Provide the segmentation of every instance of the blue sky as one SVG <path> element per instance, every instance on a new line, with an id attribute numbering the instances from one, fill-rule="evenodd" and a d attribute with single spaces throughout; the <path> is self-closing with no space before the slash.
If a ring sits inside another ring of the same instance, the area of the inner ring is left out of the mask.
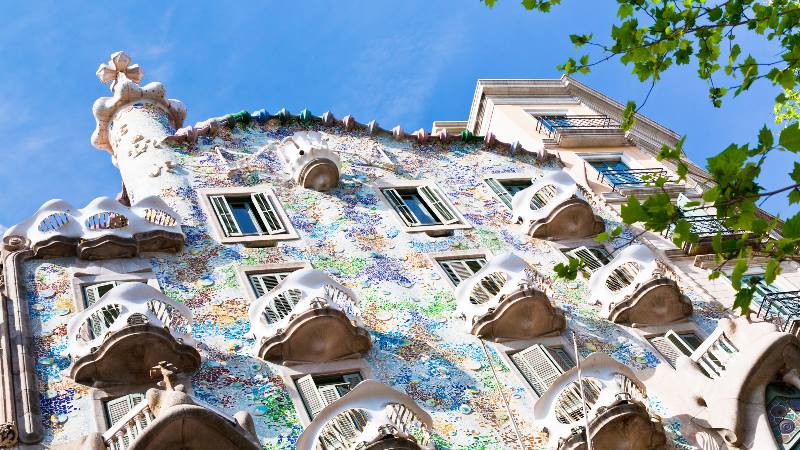
<path id="1" fill-rule="evenodd" d="M 478 1 L 308 2 L 184 2 L 166 6 L 136 2 L 91 3 L 61 2 L 15 2 L 5 4 L 0 24 L 0 224 L 9 226 L 28 217 L 46 200 L 62 197 L 80 208 L 97 196 L 117 194 L 121 185 L 107 153 L 94 149 L 88 142 L 95 123 L 90 108 L 96 97 L 108 95 L 108 88 L 100 84 L 93 72 L 113 51 L 125 49 L 144 69 L 146 81 L 163 81 L 170 97 L 182 100 L 188 106 L 187 124 L 241 110 L 267 109 L 273 113 L 283 107 L 295 113 L 305 107 L 318 114 L 330 109 L 338 118 L 350 113 L 362 123 L 374 119 L 388 129 L 399 123 L 407 130 L 430 127 L 433 120 L 464 120 L 467 116 L 477 78 L 556 78 L 561 74 L 554 68 L 574 53 L 567 34 L 591 32 L 605 37 L 616 12 L 615 1 L 605 0 L 567 2 L 549 15 L 526 12 L 515 0 L 505 0 L 490 10 Z M 706 88 L 689 68 L 673 72 L 656 88 L 643 112 L 673 130 L 688 135 L 686 147 L 690 157 L 704 165 L 705 158 L 733 142 L 749 142 L 762 124 L 772 122 L 773 89 L 764 85 L 726 104 L 722 110 L 712 108 L 705 99 Z M 629 74 L 629 69 L 615 63 L 603 65 L 579 80 L 620 101 L 642 99 L 647 89 Z M 779 155 L 771 161 L 761 181 L 767 188 L 788 185 L 787 168 L 796 155 Z M 798 211 L 783 198 L 770 199 L 763 207 L 784 217 Z"/>

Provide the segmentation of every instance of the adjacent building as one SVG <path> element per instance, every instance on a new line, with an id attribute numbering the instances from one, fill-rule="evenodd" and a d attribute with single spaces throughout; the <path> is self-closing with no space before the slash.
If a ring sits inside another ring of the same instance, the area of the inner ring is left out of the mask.
<path id="1" fill-rule="evenodd" d="M 726 279 L 708 280 L 711 236 L 737 237 L 710 211 L 685 213 L 702 242 L 678 249 L 668 237 L 628 227 L 614 242 L 597 242 L 595 235 L 621 225 L 619 206 L 628 195 L 645 196 L 655 189 L 647 180 L 675 170 L 654 157 L 663 145 L 675 145 L 679 135 L 641 115 L 628 133 L 619 127 L 623 106 L 568 77 L 555 80 L 479 80 L 467 122 L 434 122 L 432 131 L 392 128 L 331 113 L 244 111 L 185 126 L 186 106 L 168 97 L 161 82 L 142 83 L 143 70 L 120 51 L 96 72 L 113 94 L 95 101 L 92 145 L 109 153 L 124 182 L 119 195 L 80 205 L 52 199 L 4 234 L 2 254 L 3 306 L 0 310 L 0 445 L 9 448 L 102 449 L 560 449 L 624 449 L 794 449 L 800 437 L 800 344 L 796 336 L 800 275 L 792 262 L 774 284 L 763 283 L 750 319 L 731 313 L 734 291 Z M 665 186 L 679 206 L 699 197 L 706 188 L 704 169 L 692 165 L 688 179 Z M 586 276 L 570 282 L 556 277 L 553 267 L 572 258 L 583 261 Z M 754 259 L 749 277 L 759 277 L 764 263 Z"/>

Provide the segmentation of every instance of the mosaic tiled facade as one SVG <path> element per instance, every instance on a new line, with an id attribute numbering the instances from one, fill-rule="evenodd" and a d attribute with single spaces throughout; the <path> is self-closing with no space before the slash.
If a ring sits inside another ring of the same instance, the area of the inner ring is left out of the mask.
<path id="1" fill-rule="evenodd" d="M 4 269 L 8 297 L 3 350 L 21 345 L 24 350 L 5 352 L 3 370 L 6 392 L 25 392 L 6 402 L 5 422 L 16 424 L 21 448 L 94 448 L 86 436 L 103 434 L 109 428 L 102 410 L 107 399 L 157 386 L 158 373 L 150 385 L 123 387 L 86 386 L 71 378 L 69 321 L 83 309 L 80 279 L 105 280 L 134 276 L 148 279 L 167 297 L 191 312 L 190 335 L 202 359 L 198 370 L 175 379 L 197 404 L 229 417 L 242 410 L 252 418 L 257 443 L 264 449 L 293 449 L 310 420 L 294 384 L 301 375 L 357 371 L 404 394 L 432 418 L 429 446 L 445 449 L 557 448 L 552 428 L 535 418 L 536 393 L 507 355 L 541 341 L 535 337 L 520 343 L 495 343 L 475 337 L 457 309 L 453 286 L 434 258 L 442 254 L 482 254 L 486 259 L 512 252 L 526 261 L 553 305 L 564 312 L 566 329 L 545 338 L 549 346 L 557 342 L 571 355 L 574 338 L 582 359 L 599 352 L 632 371 L 647 391 L 642 403 L 666 434 L 667 446 L 681 449 L 770 448 L 778 441 L 762 442 L 764 430 L 731 440 L 714 425 L 694 418 L 695 412 L 677 392 L 683 360 L 674 369 L 638 328 L 611 322 L 590 299 L 587 279 L 557 280 L 553 266 L 566 261 L 563 249 L 547 239 L 531 238 L 485 181 L 485 177 L 515 175 L 535 180 L 571 165 L 555 150 L 530 151 L 524 144 L 505 144 L 493 136 L 475 137 L 479 132 L 410 133 L 355 123 L 355 119 L 259 112 L 230 115 L 180 130 L 180 105 L 159 95 L 149 97 L 147 84 L 140 99 L 127 99 L 117 89 L 108 122 L 98 121 L 108 149 L 122 173 L 125 191 L 119 200 L 133 207 L 143 198 L 157 196 L 180 217 L 180 230 L 185 238 L 179 251 L 143 251 L 142 244 L 124 258 L 113 252 L 88 259 L 79 252 L 96 238 L 79 235 L 76 249 L 53 255 L 53 239 L 43 232 L 38 241 L 12 228 L 5 236 Z M 250 267 L 299 263 L 322 272 L 353 293 L 357 318 L 368 332 L 372 347 L 360 358 L 289 365 L 259 359 L 248 311 L 255 297 L 243 274 Z M 219 219 L 202 197 L 215 188 L 270 188 L 296 237 L 267 246 L 220 242 Z M 463 227 L 437 235 L 409 231 L 380 190 L 384 182 L 395 183 L 404 180 L 433 182 L 461 216 Z M 285 137 L 317 130 L 340 159 L 338 184 L 326 193 L 298 186 L 277 151 Z M 694 260 L 663 257 L 670 254 L 642 237 L 636 238 L 657 250 L 692 305 L 692 314 L 679 325 L 703 338 L 714 333 L 730 302 L 683 269 Z M 588 183 L 576 195 L 587 202 L 610 230 L 620 224 L 616 204 Z M 792 393 L 772 400 L 769 421 L 785 440 L 794 435 L 774 412 L 783 407 L 796 415 Z M 629 244 L 637 230 L 627 230 L 610 246 Z M 669 323 L 653 330 L 669 331 Z M 113 234 L 114 224 L 101 228 Z M 26 376 L 25 362 L 34 370 Z"/>

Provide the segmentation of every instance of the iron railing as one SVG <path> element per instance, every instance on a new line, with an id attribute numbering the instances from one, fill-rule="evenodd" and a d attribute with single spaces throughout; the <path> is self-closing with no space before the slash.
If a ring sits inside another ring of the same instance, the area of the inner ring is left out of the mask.
<path id="1" fill-rule="evenodd" d="M 536 116 L 537 122 L 537 126 L 536 131 L 540 133 L 546 133 L 550 135 L 561 129 L 602 129 L 619 128 L 619 124 L 607 116 L 603 115 L 576 115 L 572 116 L 558 115 L 544 115 L 542 116 Z"/>
<path id="2" fill-rule="evenodd" d="M 728 227 L 724 223 L 724 219 L 718 217 L 714 215 L 700 215 L 694 216 L 682 215 L 681 219 L 685 220 L 689 223 L 691 232 L 696 234 L 701 238 L 714 236 L 718 233 L 724 236 L 736 234 L 736 231 Z M 664 231 L 663 236 L 670 239 L 676 226 L 672 224 Z"/>
<path id="3" fill-rule="evenodd" d="M 610 185 L 614 191 L 619 187 L 630 186 L 642 186 L 654 183 L 659 177 L 667 178 L 669 182 L 667 169 L 612 169 L 600 168 L 598 176 L 599 182 Z"/>
<path id="4" fill-rule="evenodd" d="M 770 292 L 758 295 L 753 299 L 760 305 L 756 315 L 764 320 L 775 323 L 782 331 L 791 333 L 797 335 L 800 333 L 800 291 L 789 291 L 785 292 Z"/>

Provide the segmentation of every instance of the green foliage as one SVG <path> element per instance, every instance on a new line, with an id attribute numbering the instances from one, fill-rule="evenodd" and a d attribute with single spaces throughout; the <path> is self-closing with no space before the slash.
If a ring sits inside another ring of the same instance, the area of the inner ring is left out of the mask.
<path id="1" fill-rule="evenodd" d="M 786 196 L 790 204 L 800 203 L 800 162 L 788 168 L 793 184 L 769 192 L 757 183 L 765 161 L 774 152 L 800 152 L 800 90 L 797 83 L 800 70 L 800 0 L 616 0 L 618 21 L 612 25 L 606 42 L 596 40 L 593 34 L 573 34 L 568 36 L 575 48 L 589 51 L 569 58 L 558 68 L 568 74 L 589 73 L 594 65 L 615 59 L 631 68 L 632 74 L 653 89 L 665 72 L 675 66 L 690 65 L 695 66 L 698 79 L 707 84 L 709 101 L 716 107 L 722 107 L 726 98 L 738 95 L 760 82 L 769 83 L 777 90 L 774 107 L 775 123 L 785 125 L 780 131 L 763 126 L 758 132 L 754 144 L 732 144 L 707 160 L 708 177 L 692 169 L 683 152 L 683 139 L 673 148 L 664 146 L 657 158 L 675 166 L 677 180 L 660 177 L 646 181 L 658 188 L 656 193 L 642 200 L 632 197 L 620 208 L 623 221 L 629 225 L 636 224 L 645 230 L 660 232 L 669 229 L 674 243 L 679 246 L 697 242 L 699 238 L 681 210 L 673 204 L 664 188 L 667 182 L 683 180 L 691 173 L 708 185 L 701 202 L 684 206 L 688 210 L 706 208 L 733 234 L 719 232 L 710 240 L 719 266 L 711 271 L 710 279 L 719 277 L 723 266 L 735 260 L 732 281 L 737 291 L 734 306 L 746 314 L 756 288 L 750 284 L 741 285 L 741 276 L 747 269 L 748 260 L 754 256 L 767 257 L 766 280 L 773 280 L 780 271 L 780 262 L 797 256 L 800 251 L 800 213 L 782 220 L 765 214 L 758 209 L 759 202 L 776 195 Z M 628 101 L 623 112 L 621 127 L 627 130 L 635 125 L 637 113 L 647 102 Z M 523 0 L 522 4 L 526 10 L 547 12 L 561 1 Z M 581 270 L 579 261 L 556 266 L 558 276 L 574 279 Z M 769 59 L 759 59 L 763 48 L 779 48 Z M 602 233 L 600 239 L 615 239 L 620 233 Z M 491 7 L 498 0 L 481 0 Z"/>

